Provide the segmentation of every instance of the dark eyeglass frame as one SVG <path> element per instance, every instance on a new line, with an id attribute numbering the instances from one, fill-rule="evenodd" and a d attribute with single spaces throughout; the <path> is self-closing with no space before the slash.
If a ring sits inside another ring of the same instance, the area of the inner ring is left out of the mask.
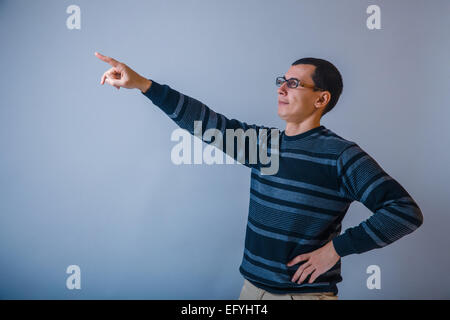
<path id="1" fill-rule="evenodd" d="M 288 89 L 289 88 L 296 88 L 299 86 L 301 87 L 315 89 L 313 90 L 325 91 L 325 90 L 314 85 L 307 84 L 298 79 L 294 78 L 286 79 L 285 76 L 281 76 L 283 77 L 277 77 L 276 80 L 276 84 L 279 88 L 280 87 L 285 83 L 283 82 L 287 82 Z M 292 80 L 294 84 L 293 85 L 289 85 L 289 82 L 293 83 L 291 82 Z"/>

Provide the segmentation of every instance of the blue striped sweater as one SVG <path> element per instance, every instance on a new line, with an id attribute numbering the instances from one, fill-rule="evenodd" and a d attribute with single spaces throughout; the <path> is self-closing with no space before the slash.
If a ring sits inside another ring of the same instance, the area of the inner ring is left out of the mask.
<path id="1" fill-rule="evenodd" d="M 287 136 L 283 130 L 279 135 L 279 171 L 272 175 L 261 174 L 261 165 L 250 163 L 247 157 L 243 163 L 251 169 L 251 184 L 244 253 L 239 270 L 244 277 L 258 287 L 273 293 L 339 292 L 336 284 L 341 282 L 341 259 L 329 270 L 321 275 L 312 283 L 308 283 L 309 275 L 301 285 L 289 281 L 301 263 L 287 268 L 286 263 L 298 255 L 313 251 L 332 241 L 336 251 L 341 258 L 351 254 L 358 254 L 383 247 L 414 231 L 423 223 L 422 213 L 416 202 L 398 182 L 387 174 L 373 158 L 354 142 L 342 138 L 322 125 L 297 135 Z M 202 121 L 202 134 L 206 129 L 215 128 L 221 131 L 224 139 L 222 150 L 226 150 L 225 129 L 254 129 L 258 132 L 262 129 L 274 129 L 262 126 L 250 125 L 215 112 L 204 104 L 165 85 L 153 81 L 150 89 L 142 93 L 164 112 L 180 127 L 194 134 L 194 121 Z M 351 203 L 356 200 L 364 204 L 373 214 L 357 226 L 349 228 L 341 234 L 341 223 Z M 234 154 L 228 154 L 236 159 L 237 149 Z"/>

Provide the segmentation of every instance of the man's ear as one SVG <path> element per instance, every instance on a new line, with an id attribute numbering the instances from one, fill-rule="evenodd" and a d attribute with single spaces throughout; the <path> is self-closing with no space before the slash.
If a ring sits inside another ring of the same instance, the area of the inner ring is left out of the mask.
<path id="1" fill-rule="evenodd" d="M 320 105 L 320 107 L 324 106 L 325 107 L 329 102 L 331 98 L 331 95 L 329 91 L 323 91 L 317 100 L 316 103 Z"/>
<path id="2" fill-rule="evenodd" d="M 316 103 L 316 107 L 322 109 L 321 118 L 323 115 L 323 113 L 331 98 L 331 93 L 330 95 L 329 91 L 325 91 L 321 93 L 321 95 L 317 98 Z"/>
<path id="3" fill-rule="evenodd" d="M 316 103 L 319 108 L 325 108 L 328 103 L 330 102 L 331 96 L 330 92 L 329 91 L 326 91 L 322 92 L 318 98 L 317 97 Z"/>

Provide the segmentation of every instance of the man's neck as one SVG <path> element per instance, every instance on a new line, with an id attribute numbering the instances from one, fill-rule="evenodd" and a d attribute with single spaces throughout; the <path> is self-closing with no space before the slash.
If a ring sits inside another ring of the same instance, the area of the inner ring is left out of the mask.
<path id="1" fill-rule="evenodd" d="M 306 121 L 298 123 L 288 122 L 286 123 L 285 134 L 288 136 L 292 136 L 297 135 L 310 130 L 317 127 L 321 126 L 320 121 Z"/>

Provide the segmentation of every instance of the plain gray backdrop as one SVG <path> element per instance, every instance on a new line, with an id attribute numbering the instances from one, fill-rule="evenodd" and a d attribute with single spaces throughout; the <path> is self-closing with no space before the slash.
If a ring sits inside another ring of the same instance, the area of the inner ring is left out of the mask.
<path id="1" fill-rule="evenodd" d="M 238 270 L 242 257 L 249 199 L 250 169 L 239 165 L 173 165 L 169 155 L 175 143 L 169 137 L 177 125 L 137 90 L 117 89 L 98 83 L 109 66 L 94 57 L 95 50 L 124 62 L 141 74 L 195 98 L 228 117 L 284 129 L 284 122 L 278 118 L 275 77 L 284 74 L 295 60 L 309 56 L 331 60 L 343 74 L 344 91 L 336 107 L 322 119 L 321 123 L 345 138 L 356 142 L 411 194 L 423 211 L 424 224 L 416 231 L 386 247 L 342 258 L 342 282 L 338 284 L 340 299 L 450 299 L 449 167 L 450 71 L 449 59 L 450 1 L 356 1 L 313 0 L 241 1 L 176 0 L 140 1 L 0 1 L 0 94 L 0 299 L 237 299 L 244 281 Z M 359 202 L 353 202 L 343 222 L 342 232 L 373 214 Z M 66 289 L 66 267 L 77 264 L 81 269 L 81 290 Z M 81 30 L 66 28 L 67 6 L 74 4 L 81 8 Z M 381 8 L 381 30 L 368 30 L 366 7 L 374 4 Z M 374 264 L 381 268 L 381 289 L 368 290 L 366 268 Z"/>

